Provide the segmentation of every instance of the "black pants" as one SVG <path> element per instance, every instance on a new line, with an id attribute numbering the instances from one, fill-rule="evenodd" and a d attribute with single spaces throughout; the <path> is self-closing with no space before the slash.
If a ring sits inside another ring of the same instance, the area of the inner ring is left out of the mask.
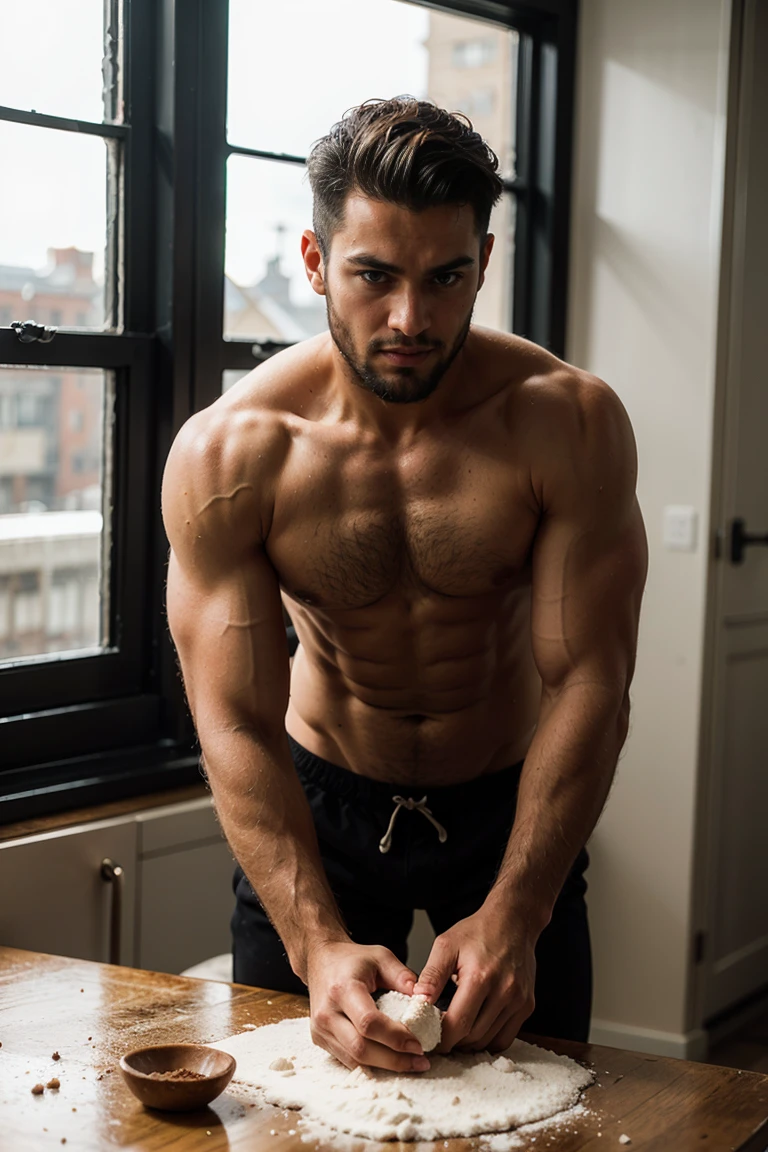
<path id="1" fill-rule="evenodd" d="M 350 936 L 357 943 L 384 945 L 405 962 L 414 908 L 424 909 L 438 935 L 480 908 L 495 878 L 513 825 L 521 764 L 464 784 L 425 789 L 396 786 L 371 780 L 315 756 L 289 737 L 294 762 L 311 808 L 325 870 Z M 585 900 L 587 852 L 582 849 L 555 905 L 552 918 L 537 943 L 536 1009 L 522 1030 L 535 1034 L 586 1042 L 588 1037 L 592 991 L 591 953 Z M 278 991 L 306 993 L 306 987 L 292 971 L 281 941 L 239 867 L 233 880 L 237 900 L 232 922 L 235 981 Z M 395 808 L 394 795 L 419 801 L 426 791 L 429 809 L 448 834 L 443 844 L 436 829 L 420 811 L 401 808 L 395 819 L 389 851 L 383 854 L 379 847 Z"/>

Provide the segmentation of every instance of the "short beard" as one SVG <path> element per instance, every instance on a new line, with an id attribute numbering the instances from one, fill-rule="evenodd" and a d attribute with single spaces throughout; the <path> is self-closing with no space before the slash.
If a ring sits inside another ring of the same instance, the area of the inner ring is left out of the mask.
<path id="1" fill-rule="evenodd" d="M 369 351 L 369 356 L 363 363 L 357 358 L 349 329 L 334 310 L 331 298 L 326 287 L 327 317 L 330 334 L 341 355 L 351 370 L 355 383 L 371 392 L 385 402 L 399 404 L 417 403 L 426 400 L 436 389 L 463 346 L 470 329 L 474 306 L 447 355 L 440 358 L 427 376 L 420 379 L 417 368 L 399 367 L 394 369 L 398 379 L 389 380 L 377 374 L 372 368 L 370 358 L 379 348 L 375 344 Z M 434 347 L 438 353 L 443 345 L 430 343 L 426 347 Z M 418 343 L 407 347 L 418 347 Z"/>

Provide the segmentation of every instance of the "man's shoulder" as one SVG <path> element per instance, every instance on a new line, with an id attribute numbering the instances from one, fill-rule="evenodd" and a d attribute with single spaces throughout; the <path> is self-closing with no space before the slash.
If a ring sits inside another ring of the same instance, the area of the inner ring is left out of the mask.
<path id="1" fill-rule="evenodd" d="M 261 461 L 260 470 L 267 470 L 288 447 L 291 434 L 291 422 L 301 415 L 311 383 L 311 374 L 317 371 L 327 341 L 322 334 L 283 350 L 244 376 L 213 403 L 190 418 L 178 433 L 172 451 L 185 457 L 191 465 L 206 471 L 219 471 L 223 462 L 236 468 L 242 460 Z"/>
<path id="2" fill-rule="evenodd" d="M 541 374 L 528 379 L 523 390 L 528 398 L 534 398 L 540 404 L 542 417 L 549 423 L 553 421 L 556 428 L 573 443 L 585 444 L 603 436 L 613 427 L 617 429 L 628 422 L 626 411 L 616 392 L 600 377 L 562 361 L 558 361 Z"/>
<path id="3" fill-rule="evenodd" d="M 543 506 L 555 490 L 567 490 L 576 494 L 583 487 L 599 486 L 614 461 L 629 477 L 636 470 L 636 446 L 629 417 L 617 393 L 600 377 L 561 359 L 542 347 L 518 336 L 485 330 L 486 348 L 501 381 L 506 430 L 514 449 L 515 459 L 527 461 L 532 485 Z"/>
<path id="4" fill-rule="evenodd" d="M 162 499 L 165 522 L 171 536 L 175 526 L 204 521 L 211 539 L 237 538 L 248 543 L 257 533 L 263 540 L 270 524 L 279 476 L 290 449 L 294 423 L 301 417 L 301 393 L 307 389 L 307 373 L 317 352 L 311 340 L 281 352 L 243 378 L 208 407 L 190 417 L 177 433 L 165 465 Z"/>
<path id="5" fill-rule="evenodd" d="M 578 440 L 603 431 L 609 424 L 626 422 L 626 412 L 617 394 L 604 380 L 592 373 L 562 360 L 545 348 L 517 335 L 481 330 L 487 352 L 502 380 L 510 418 L 514 424 L 518 421 L 522 412 L 526 412 L 532 425 L 540 425 L 550 433 L 557 431 L 566 438 Z"/>
<path id="6" fill-rule="evenodd" d="M 328 375 L 331 338 L 327 331 L 283 349 L 255 368 L 235 383 L 211 408 L 217 408 L 220 413 L 246 413 L 267 418 L 271 415 L 282 418 L 299 413 L 306 404 L 309 391 Z"/>

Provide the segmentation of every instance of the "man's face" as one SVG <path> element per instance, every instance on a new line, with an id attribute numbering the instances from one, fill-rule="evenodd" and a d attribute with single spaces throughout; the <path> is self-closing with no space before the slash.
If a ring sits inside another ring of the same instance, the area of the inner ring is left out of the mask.
<path id="1" fill-rule="evenodd" d="M 305 232 L 302 243 L 308 275 L 316 290 L 326 295 L 329 329 L 333 339 L 357 383 L 391 404 L 424 401 L 436 388 L 463 345 L 469 330 L 473 307 L 494 240 L 489 235 L 481 253 L 472 207 L 440 206 L 417 213 L 398 206 L 351 194 L 346 201 L 343 225 L 333 234 L 328 261 L 323 264 L 312 232 Z"/>

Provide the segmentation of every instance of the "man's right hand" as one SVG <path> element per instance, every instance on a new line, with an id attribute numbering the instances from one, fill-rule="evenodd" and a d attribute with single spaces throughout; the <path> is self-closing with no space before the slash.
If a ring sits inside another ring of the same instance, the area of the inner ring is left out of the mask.
<path id="1" fill-rule="evenodd" d="M 350 1069 L 363 1065 L 399 1072 L 425 1072 L 430 1066 L 419 1042 L 405 1026 L 390 1019 L 378 1010 L 371 995 L 378 989 L 394 990 L 411 996 L 417 977 L 384 946 L 366 946 L 348 942 L 335 942 L 318 946 L 307 958 L 307 982 L 310 998 L 312 1039 L 317 1045 L 327 1050 Z"/>

